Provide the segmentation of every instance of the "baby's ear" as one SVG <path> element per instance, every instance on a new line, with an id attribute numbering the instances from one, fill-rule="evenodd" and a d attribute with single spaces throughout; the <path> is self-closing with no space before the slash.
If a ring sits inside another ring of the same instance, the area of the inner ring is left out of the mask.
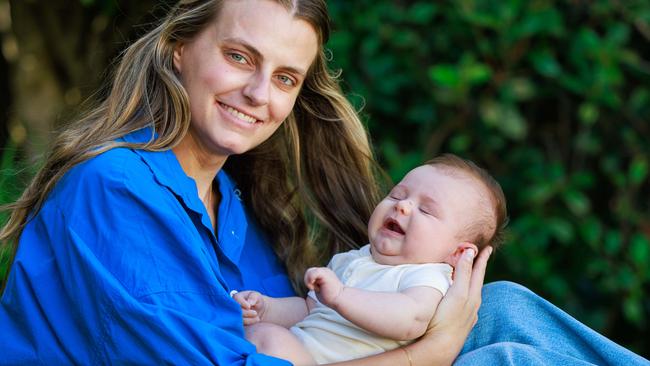
<path id="1" fill-rule="evenodd" d="M 449 264 L 455 268 L 462 255 L 465 251 L 470 249 L 474 251 L 474 256 L 478 255 L 478 249 L 476 245 L 472 243 L 468 242 L 463 242 L 458 244 L 456 248 L 447 258 L 444 262 Z"/>

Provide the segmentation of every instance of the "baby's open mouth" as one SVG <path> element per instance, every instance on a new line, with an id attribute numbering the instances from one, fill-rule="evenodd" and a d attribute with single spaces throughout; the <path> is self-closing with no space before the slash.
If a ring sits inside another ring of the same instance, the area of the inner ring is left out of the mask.
<path id="1" fill-rule="evenodd" d="M 385 221 L 384 226 L 384 227 L 390 231 L 397 233 L 401 235 L 402 235 L 406 234 L 400 225 L 395 219 L 390 218 Z"/>

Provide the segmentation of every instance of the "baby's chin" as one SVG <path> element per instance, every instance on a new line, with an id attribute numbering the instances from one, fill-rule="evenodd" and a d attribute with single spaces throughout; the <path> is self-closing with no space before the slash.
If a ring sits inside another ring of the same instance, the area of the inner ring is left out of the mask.
<path id="1" fill-rule="evenodd" d="M 409 258 L 405 257 L 399 253 L 388 253 L 380 252 L 371 246 L 371 255 L 374 261 L 379 264 L 384 265 L 389 265 L 396 266 L 394 265 L 413 264 L 440 263 L 447 263 L 447 261 L 443 259 L 437 260 L 427 260 L 423 261 L 421 257 L 416 259 L 417 258 Z"/>
<path id="2" fill-rule="evenodd" d="M 382 254 L 371 248 L 371 255 L 374 261 L 379 264 L 386 265 L 394 265 L 409 264 L 412 263 L 408 261 L 400 255 Z"/>

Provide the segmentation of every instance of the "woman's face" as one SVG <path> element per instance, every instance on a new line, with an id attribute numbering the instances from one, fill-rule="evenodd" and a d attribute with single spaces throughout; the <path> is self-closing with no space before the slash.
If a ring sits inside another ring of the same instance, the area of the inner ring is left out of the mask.
<path id="1" fill-rule="evenodd" d="M 270 137 L 291 112 L 308 70 L 318 51 L 318 37 L 311 25 L 305 21 L 294 18 L 286 9 L 276 2 L 268 0 L 224 1 L 217 20 L 209 25 L 190 42 L 178 45 L 174 52 L 174 67 L 180 73 L 182 82 L 189 96 L 192 120 L 189 133 L 200 150 L 210 156 L 224 157 L 249 151 Z"/>

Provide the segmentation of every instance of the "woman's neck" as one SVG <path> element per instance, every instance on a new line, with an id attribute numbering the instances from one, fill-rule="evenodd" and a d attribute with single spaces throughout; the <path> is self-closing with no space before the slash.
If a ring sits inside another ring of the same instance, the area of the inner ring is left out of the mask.
<path id="1" fill-rule="evenodd" d="M 189 132 L 177 146 L 172 149 L 183 170 L 187 175 L 195 180 L 197 187 L 199 198 L 203 201 L 207 209 L 208 203 L 214 201 L 210 198 L 212 195 L 212 183 L 215 177 L 227 160 L 227 156 L 216 156 L 207 151 L 199 145 Z"/>

